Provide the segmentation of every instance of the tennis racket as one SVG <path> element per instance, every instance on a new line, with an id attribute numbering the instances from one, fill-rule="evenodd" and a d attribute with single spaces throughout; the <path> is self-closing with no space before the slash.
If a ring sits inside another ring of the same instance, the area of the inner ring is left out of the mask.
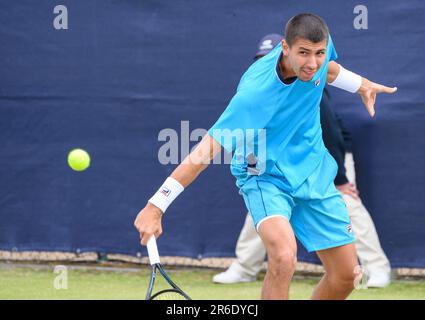
<path id="1" fill-rule="evenodd" d="M 160 263 L 159 255 L 156 242 L 155 236 L 152 236 L 149 240 L 147 244 L 148 255 L 152 269 L 149 284 L 148 290 L 146 296 L 146 300 L 191 300 L 191 298 L 185 293 L 173 282 L 165 271 Z M 153 293 L 154 286 L 156 277 L 159 273 L 171 287 L 170 288 Z"/>

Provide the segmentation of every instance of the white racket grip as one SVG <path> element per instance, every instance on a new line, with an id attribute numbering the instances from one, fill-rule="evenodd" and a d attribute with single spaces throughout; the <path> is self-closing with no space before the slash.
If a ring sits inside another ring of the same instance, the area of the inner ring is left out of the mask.
<path id="1" fill-rule="evenodd" d="M 149 255 L 150 264 L 153 265 L 161 262 L 160 261 L 160 260 L 157 246 L 155 237 L 153 234 L 148 241 L 147 243 L 148 257 Z"/>

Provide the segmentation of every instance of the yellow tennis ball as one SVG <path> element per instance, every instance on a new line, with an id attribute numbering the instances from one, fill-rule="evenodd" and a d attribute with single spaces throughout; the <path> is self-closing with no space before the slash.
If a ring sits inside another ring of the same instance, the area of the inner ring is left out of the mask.
<path id="1" fill-rule="evenodd" d="M 78 171 L 83 171 L 87 169 L 90 165 L 90 156 L 85 150 L 79 149 L 75 149 L 68 153 L 68 164 L 73 170 Z"/>

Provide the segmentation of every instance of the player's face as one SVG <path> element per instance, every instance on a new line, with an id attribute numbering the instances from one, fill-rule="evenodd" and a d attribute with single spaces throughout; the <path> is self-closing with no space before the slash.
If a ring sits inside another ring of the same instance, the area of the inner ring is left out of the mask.
<path id="1" fill-rule="evenodd" d="M 285 56 L 288 60 L 293 71 L 300 80 L 305 81 L 310 81 L 313 77 L 315 73 L 319 70 L 325 59 L 327 43 L 327 40 L 324 40 L 318 43 L 315 43 L 305 39 L 298 39 L 290 48 L 284 40 L 283 40 L 282 44 L 283 52 Z"/>

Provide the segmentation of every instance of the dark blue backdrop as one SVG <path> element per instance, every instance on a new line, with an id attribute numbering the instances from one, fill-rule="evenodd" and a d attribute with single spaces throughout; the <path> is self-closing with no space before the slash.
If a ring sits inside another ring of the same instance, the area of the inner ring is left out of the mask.
<path id="1" fill-rule="evenodd" d="M 68 9 L 69 30 L 55 30 L 53 26 L 55 1 L 12 1 L 0 0 L 0 249 L 36 250 L 97 251 L 133 254 L 141 250 L 133 221 L 138 212 L 175 166 L 158 163 L 157 152 L 163 142 L 158 142 L 158 132 L 165 127 L 180 130 L 180 121 L 190 120 L 190 129 L 209 127 L 221 113 L 234 92 L 240 76 L 251 62 L 258 41 L 266 33 L 282 31 L 285 22 L 296 13 L 308 11 L 319 14 L 328 22 L 342 65 L 375 81 L 399 87 L 397 95 L 378 97 L 376 118 L 370 119 L 356 96 L 333 89 L 335 105 L 353 134 L 359 187 L 364 202 L 374 219 L 384 248 L 394 267 L 425 267 L 424 231 L 425 153 L 424 133 L 425 107 L 423 51 L 425 47 L 425 2 L 420 0 L 402 1 L 366 0 L 369 18 L 367 30 L 356 30 L 353 26 L 355 1 L 246 1 L 147 1 L 61 1 Z M 206 170 L 175 202 L 163 219 L 165 232 L 159 241 L 161 254 L 196 257 L 233 256 L 235 244 L 245 216 L 245 209 L 228 167 L 215 165 Z M 67 166 L 66 157 L 69 150 L 77 147 L 89 150 L 93 165 L 86 172 L 76 173 Z M 317 261 L 316 257 L 300 249 L 299 260 Z"/>

